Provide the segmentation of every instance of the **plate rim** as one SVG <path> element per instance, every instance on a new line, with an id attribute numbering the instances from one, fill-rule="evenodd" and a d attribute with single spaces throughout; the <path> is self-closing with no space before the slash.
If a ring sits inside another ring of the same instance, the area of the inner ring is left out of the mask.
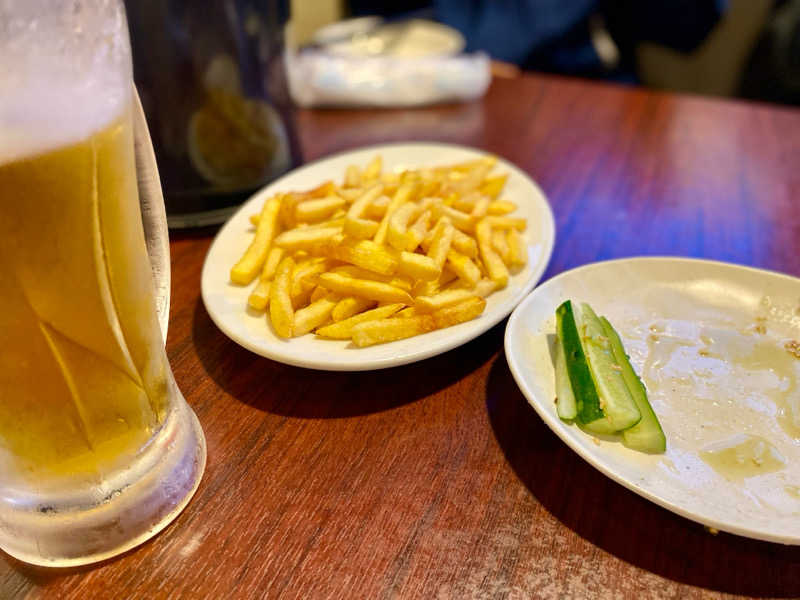
<path id="1" fill-rule="evenodd" d="M 793 280 L 796 284 L 800 284 L 800 278 L 778 271 L 712 259 L 664 255 L 636 255 L 587 263 L 561 272 L 543 282 L 528 294 L 516 307 L 509 318 L 504 335 L 504 351 L 509 369 L 520 392 L 539 417 L 555 435 L 583 460 L 614 482 L 661 507 L 693 522 L 715 529 L 743 537 L 785 545 L 800 545 L 800 533 L 796 536 L 782 536 L 732 524 L 726 521 L 700 515 L 671 502 L 637 484 L 636 482 L 616 473 L 600 457 L 589 451 L 568 435 L 565 427 L 557 416 L 544 410 L 544 406 L 531 398 L 527 392 L 521 368 L 515 353 L 509 351 L 512 337 L 521 333 L 515 333 L 514 329 L 520 327 L 517 323 L 526 307 L 538 293 L 563 278 L 583 271 L 618 263 L 641 262 L 673 262 L 697 265 L 707 265 L 768 275 Z"/>
<path id="2" fill-rule="evenodd" d="M 557 231 L 553 209 L 547 196 L 539 184 L 524 170 L 501 154 L 471 146 L 433 141 L 415 141 L 411 140 L 372 144 L 343 150 L 319 157 L 288 172 L 259 189 L 246 199 L 219 229 L 206 252 L 201 273 L 201 296 L 205 310 L 217 328 L 227 337 L 240 346 L 255 354 L 283 364 L 315 370 L 351 372 L 378 370 L 409 364 L 443 354 L 480 336 L 510 315 L 540 281 L 550 263 L 555 245 Z M 377 152 L 406 147 L 428 147 L 438 150 L 449 150 L 494 156 L 518 172 L 536 191 L 540 197 L 535 200 L 543 208 L 540 220 L 545 236 L 550 238 L 549 244 L 541 244 L 543 251 L 537 268 L 532 268 L 528 281 L 520 290 L 508 311 L 501 311 L 481 322 L 476 322 L 477 327 L 455 335 L 434 347 L 421 350 L 400 358 L 389 356 L 356 363 L 346 363 L 325 359 L 303 359 L 285 355 L 257 345 L 228 328 L 222 318 L 209 308 L 210 303 L 208 295 L 212 292 L 205 287 L 210 275 L 209 258 L 236 217 L 258 198 L 269 195 L 275 189 L 281 186 L 286 179 L 313 169 L 325 161 L 341 159 L 351 154 Z"/>

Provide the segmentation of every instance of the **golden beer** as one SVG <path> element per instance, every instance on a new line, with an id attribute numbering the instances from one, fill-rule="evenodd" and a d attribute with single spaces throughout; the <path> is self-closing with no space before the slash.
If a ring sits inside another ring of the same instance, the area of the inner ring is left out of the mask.
<path id="1" fill-rule="evenodd" d="M 139 212 L 129 111 L 125 109 L 114 121 L 77 142 L 0 165 L 0 267 L 0 330 L 5 340 L 0 347 L 0 441 L 4 451 L 12 453 L 23 473 L 38 477 L 87 474 L 100 476 L 137 452 L 164 419 L 167 388 L 167 366 L 157 322 L 152 281 Z"/>
<path id="2" fill-rule="evenodd" d="M 0 2 L 0 322 L 0 548 L 19 559 L 48 566 L 69 566 L 98 561 L 132 548 L 160 531 L 176 517 L 197 489 L 205 464 L 205 443 L 199 423 L 176 387 L 167 359 L 157 316 L 155 287 L 144 235 L 134 152 L 134 136 L 145 151 L 149 138 L 131 82 L 131 57 L 121 0 L 95 0 Z M 153 217 L 158 197 L 148 196 L 149 230 L 167 234 Z M 156 181 L 147 185 L 158 196 Z"/>

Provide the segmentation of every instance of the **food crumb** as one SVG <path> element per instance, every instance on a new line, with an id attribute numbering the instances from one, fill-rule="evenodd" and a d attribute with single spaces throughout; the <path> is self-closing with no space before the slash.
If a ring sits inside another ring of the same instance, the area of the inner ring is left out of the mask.
<path id="1" fill-rule="evenodd" d="M 555 397 L 554 400 L 554 402 L 557 406 L 558 402 L 558 397 Z"/>
<path id="2" fill-rule="evenodd" d="M 600 440 L 598 438 L 594 437 L 592 439 L 595 444 L 599 446 L 600 444 Z"/>
<path id="3" fill-rule="evenodd" d="M 698 354 L 705 357 L 710 356 L 710 352 L 706 349 L 702 348 L 698 350 Z"/>
<path id="4" fill-rule="evenodd" d="M 717 535 L 719 532 L 719 530 L 715 528 L 707 526 L 704 526 L 707 532 L 711 534 L 712 535 Z"/>
<path id="5" fill-rule="evenodd" d="M 793 356 L 798 359 L 800 359 L 800 342 L 795 340 L 791 340 L 786 342 L 784 346 L 787 351 Z"/>

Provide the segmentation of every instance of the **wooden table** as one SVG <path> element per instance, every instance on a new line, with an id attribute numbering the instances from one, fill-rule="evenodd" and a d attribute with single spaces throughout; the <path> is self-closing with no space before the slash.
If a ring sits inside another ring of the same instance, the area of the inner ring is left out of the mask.
<path id="1" fill-rule="evenodd" d="M 408 598 L 649 597 L 800 596 L 800 550 L 722 534 L 716 535 L 643 499 L 600 474 L 567 448 L 540 420 L 513 383 L 502 348 L 504 322 L 461 348 L 419 363 L 383 371 L 354 374 L 315 372 L 278 364 L 245 351 L 222 335 L 210 321 L 199 295 L 200 270 L 213 230 L 172 235 L 173 289 L 168 351 L 178 384 L 201 420 L 208 442 L 208 466 L 196 498 L 173 525 L 137 550 L 94 568 L 60 571 L 37 570 L 3 557 L 0 561 L 0 597 L 129 598 L 167 597 Z M 301 144 L 306 160 L 361 145 L 394 140 L 440 140 L 475 146 L 503 156 L 534 176 L 548 195 L 557 219 L 557 243 L 545 279 L 569 268 L 599 259 L 646 254 L 698 256 L 769 268 L 800 276 L 800 110 L 692 97 L 545 76 L 525 75 L 495 82 L 483 101 L 463 105 L 399 111 L 301 111 L 298 115 Z"/>

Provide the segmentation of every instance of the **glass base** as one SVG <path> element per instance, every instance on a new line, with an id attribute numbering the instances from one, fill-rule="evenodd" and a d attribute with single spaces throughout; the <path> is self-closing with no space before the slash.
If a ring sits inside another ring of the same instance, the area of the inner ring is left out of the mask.
<path id="1" fill-rule="evenodd" d="M 163 427 L 132 465 L 98 486 L 78 492 L 40 497 L 25 501 L 18 497 L 0 496 L 0 548 L 15 558 L 28 563 L 52 567 L 71 567 L 101 561 L 122 553 L 144 542 L 165 528 L 186 506 L 199 485 L 206 464 L 206 447 L 204 435 L 195 414 L 180 395 L 172 403 L 173 407 Z"/>

